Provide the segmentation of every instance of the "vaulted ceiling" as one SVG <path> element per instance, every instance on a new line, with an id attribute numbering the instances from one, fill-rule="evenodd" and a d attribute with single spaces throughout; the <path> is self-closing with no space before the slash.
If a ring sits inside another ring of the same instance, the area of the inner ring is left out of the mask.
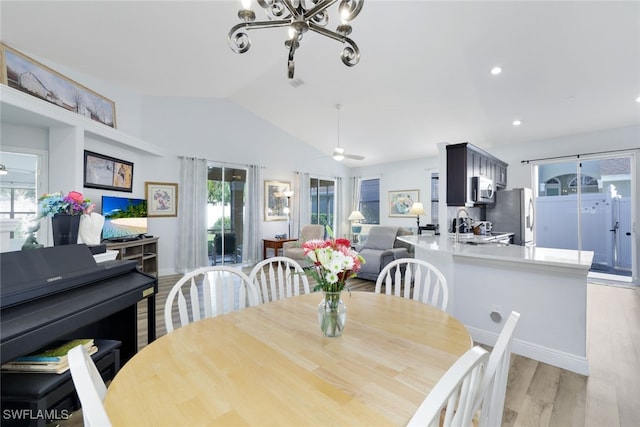
<path id="1" fill-rule="evenodd" d="M 350 166 L 361 166 L 437 154 L 436 143 L 469 141 L 488 150 L 492 147 L 640 123 L 640 15 L 640 2 L 547 1 L 366 1 L 360 15 L 353 22 L 352 38 L 361 50 L 361 63 L 348 69 L 339 58 L 343 45 L 313 33 L 306 33 L 295 56 L 295 86 L 287 77 L 286 29 L 251 30 L 252 49 L 241 56 L 230 51 L 226 34 L 238 21 L 239 1 L 11 1 L 1 0 L 0 15 L 1 41 L 17 49 L 147 95 L 227 98 L 330 156 L 338 141 L 338 113 L 335 106 L 340 103 L 340 144 L 347 152 L 367 156 L 364 161 L 347 161 Z M 264 19 L 264 12 L 253 2 L 258 19 Z M 503 67 L 500 75 L 489 73 L 493 66 Z M 332 14 L 329 29 L 335 29 L 335 18 Z M 511 125 L 516 118 L 523 122 L 519 127 Z"/>

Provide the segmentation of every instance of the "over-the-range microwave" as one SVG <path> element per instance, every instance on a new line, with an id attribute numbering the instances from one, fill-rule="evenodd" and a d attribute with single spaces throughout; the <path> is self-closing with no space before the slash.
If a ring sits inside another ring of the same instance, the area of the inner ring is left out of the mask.
<path id="1" fill-rule="evenodd" d="M 487 204 L 494 203 L 494 196 L 495 196 L 493 180 L 485 177 L 480 176 L 476 176 L 471 178 L 472 182 L 472 199 L 474 203 Z"/>

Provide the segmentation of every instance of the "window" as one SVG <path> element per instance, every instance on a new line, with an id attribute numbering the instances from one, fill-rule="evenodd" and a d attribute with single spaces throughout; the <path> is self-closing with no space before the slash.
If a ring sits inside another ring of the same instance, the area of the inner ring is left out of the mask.
<path id="1" fill-rule="evenodd" d="M 29 226 L 37 214 L 37 199 L 38 189 L 41 185 L 36 172 L 44 163 L 44 156 L 39 152 L 19 152 L 20 148 L 10 151 L 0 151 L 0 161 L 7 169 L 8 173 L 0 176 L 0 217 L 8 219 L 17 219 L 21 221 L 16 230 L 10 233 L 10 250 L 19 250 L 26 239 Z M 46 243 L 46 221 L 39 221 L 40 230 L 36 235 L 41 243 Z"/>
<path id="2" fill-rule="evenodd" d="M 590 176 L 584 175 L 580 175 L 581 187 L 581 192 L 599 192 L 597 180 Z M 568 186 L 571 192 L 573 193 L 577 192 L 577 177 L 574 177 L 569 181 Z"/>
<path id="3" fill-rule="evenodd" d="M 438 223 L 439 217 L 438 213 L 439 207 L 439 172 L 431 173 L 431 223 L 436 224 Z"/>
<path id="4" fill-rule="evenodd" d="M 552 178 L 547 180 L 545 184 L 541 186 L 541 190 L 545 190 L 540 192 L 540 196 L 556 196 L 560 195 L 561 185 L 559 178 Z"/>
<path id="5" fill-rule="evenodd" d="M 23 238 L 27 230 L 28 222 L 36 216 L 37 200 L 35 192 L 35 188 L 17 188 L 0 188 L 0 217 L 4 218 L 19 219 L 23 220 L 16 231 L 12 232 L 10 238 L 14 238 L 18 239 Z"/>
<path id="6" fill-rule="evenodd" d="M 365 218 L 361 223 L 368 224 L 379 224 L 380 200 L 379 183 L 379 179 L 370 179 L 366 180 L 362 180 L 360 188 L 360 204 L 359 209 Z"/>

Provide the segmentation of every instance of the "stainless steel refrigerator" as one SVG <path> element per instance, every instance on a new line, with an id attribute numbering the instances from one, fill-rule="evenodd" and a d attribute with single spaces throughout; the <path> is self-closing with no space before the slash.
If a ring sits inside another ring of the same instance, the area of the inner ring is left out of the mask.
<path id="1" fill-rule="evenodd" d="M 486 220 L 492 222 L 492 229 L 499 232 L 505 232 L 514 233 L 514 244 L 526 246 L 534 245 L 534 206 L 533 193 L 530 188 L 515 188 L 517 189 L 495 191 L 495 206 L 486 206 Z"/>

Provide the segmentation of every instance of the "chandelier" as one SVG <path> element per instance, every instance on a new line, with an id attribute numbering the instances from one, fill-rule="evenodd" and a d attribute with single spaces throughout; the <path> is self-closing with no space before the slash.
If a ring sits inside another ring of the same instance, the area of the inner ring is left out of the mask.
<path id="1" fill-rule="evenodd" d="M 294 60 L 295 51 L 299 47 L 304 33 L 309 30 L 347 45 L 342 51 L 341 56 L 342 62 L 349 67 L 356 65 L 360 58 L 360 52 L 355 42 L 348 37 L 352 30 L 349 24 L 360 12 L 365 0 L 340 0 L 338 10 L 341 21 L 334 32 L 326 28 L 329 22 L 328 9 L 339 0 L 256 0 L 264 10 L 269 20 L 255 21 L 256 15 L 250 8 L 251 0 L 242 0 L 242 9 L 237 13 L 242 22 L 232 27 L 228 35 L 228 42 L 231 49 L 237 53 L 246 53 L 251 46 L 251 42 L 247 33 L 248 30 L 266 28 L 289 27 L 289 39 L 284 42 L 289 51 L 288 58 L 288 78 L 293 79 L 295 67 Z"/>

